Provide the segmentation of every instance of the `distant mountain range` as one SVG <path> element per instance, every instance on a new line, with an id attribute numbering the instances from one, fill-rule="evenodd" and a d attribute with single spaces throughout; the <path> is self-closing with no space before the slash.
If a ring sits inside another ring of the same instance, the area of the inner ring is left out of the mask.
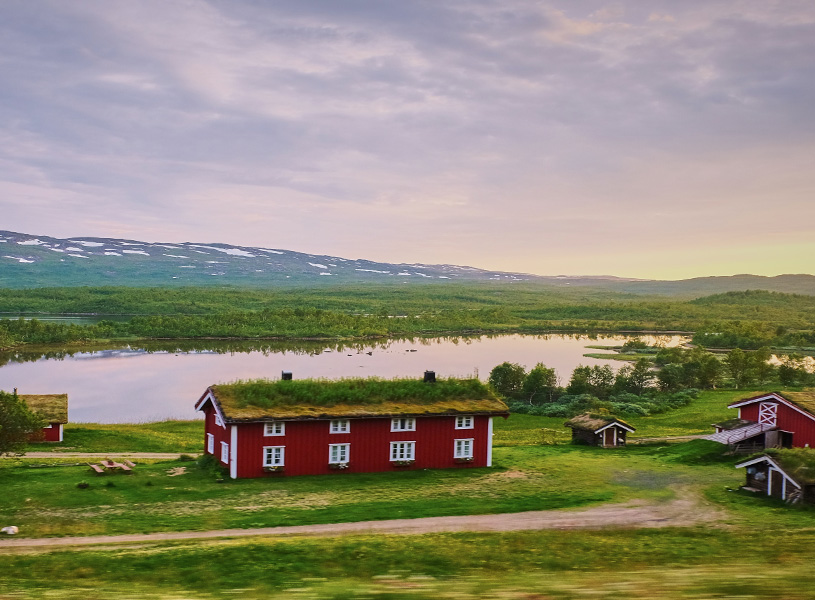
<path id="1" fill-rule="evenodd" d="M 677 281 L 638 280 L 606 276 L 542 276 L 453 265 L 397 264 L 301 253 L 283 249 L 240 246 L 218 243 L 155 243 L 111 238 L 77 237 L 65 239 L 0 230 L 0 287 L 13 288 L 77 286 L 139 286 L 224 285 L 262 287 L 363 283 L 420 283 L 479 282 L 535 283 L 558 287 L 591 287 L 638 295 L 649 294 L 680 296 L 696 296 L 729 291 L 756 289 L 815 295 L 815 276 L 805 275 L 708 277 Z"/>

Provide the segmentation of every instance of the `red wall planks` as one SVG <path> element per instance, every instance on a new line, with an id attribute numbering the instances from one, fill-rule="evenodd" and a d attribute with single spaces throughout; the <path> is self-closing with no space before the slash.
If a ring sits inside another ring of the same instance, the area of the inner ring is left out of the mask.
<path id="1" fill-rule="evenodd" d="M 487 466 L 489 416 L 474 416 L 472 429 L 456 429 L 456 416 L 416 417 L 416 431 L 391 431 L 391 418 L 371 418 L 349 419 L 350 429 L 347 433 L 330 433 L 330 420 L 298 421 L 285 421 L 285 435 L 264 435 L 264 423 L 229 424 L 226 431 L 214 424 L 214 411 L 210 403 L 206 408 L 206 430 L 215 435 L 215 456 L 220 458 L 220 441 L 232 443 L 231 427 L 237 428 L 236 467 L 235 475 L 240 478 L 278 475 L 265 472 L 263 466 L 264 446 L 285 446 L 284 471 L 286 475 L 324 474 L 346 472 L 376 472 L 406 469 L 480 467 Z M 391 442 L 415 441 L 415 463 L 408 467 L 396 467 L 390 459 Z M 329 448 L 330 444 L 349 444 L 348 469 L 340 471 L 329 468 Z M 473 462 L 458 463 L 454 457 L 456 439 L 473 439 Z"/>

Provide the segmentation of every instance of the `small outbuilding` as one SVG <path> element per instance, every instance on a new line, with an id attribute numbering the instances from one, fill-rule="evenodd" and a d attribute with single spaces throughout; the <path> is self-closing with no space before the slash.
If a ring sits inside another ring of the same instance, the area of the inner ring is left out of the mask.
<path id="1" fill-rule="evenodd" d="M 33 395 L 18 395 L 26 404 L 30 410 L 42 418 L 47 423 L 42 429 L 32 434 L 30 440 L 34 442 L 63 442 L 63 427 L 68 421 L 68 394 L 51 394 Z"/>
<path id="2" fill-rule="evenodd" d="M 815 503 L 815 450 L 797 448 L 769 450 L 763 454 L 740 463 L 735 468 L 746 468 L 746 481 L 744 489 L 781 499 L 789 503 L 804 502 L 810 504 Z"/>
<path id="3" fill-rule="evenodd" d="M 627 433 L 632 433 L 636 430 L 629 424 L 613 416 L 584 413 L 569 420 L 564 425 L 572 429 L 572 443 L 589 445 L 609 448 L 625 446 Z"/>

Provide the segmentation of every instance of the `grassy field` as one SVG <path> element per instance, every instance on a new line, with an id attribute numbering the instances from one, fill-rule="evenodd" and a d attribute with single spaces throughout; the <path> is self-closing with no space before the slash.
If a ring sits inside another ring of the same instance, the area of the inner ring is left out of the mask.
<path id="1" fill-rule="evenodd" d="M 735 486 L 741 476 L 732 469 L 732 461 L 700 467 L 686 465 L 652 447 L 630 448 L 624 452 L 611 452 L 596 448 L 557 445 L 549 446 L 514 446 L 495 449 L 495 468 L 436 470 L 367 474 L 342 473 L 325 476 L 217 481 L 211 473 L 198 469 L 195 462 L 176 461 L 140 463 L 132 474 L 94 475 L 86 465 L 54 466 L 42 462 L 19 461 L 17 468 L 0 468 L 0 487 L 4 492 L 4 502 L 0 509 L 0 522 L 15 523 L 26 536 L 83 535 L 258 527 L 449 515 L 482 514 L 577 507 L 635 498 L 666 499 L 673 497 L 672 485 L 704 486 L 724 480 Z M 83 481 L 90 485 L 83 490 L 76 485 Z"/>
<path id="2" fill-rule="evenodd" d="M 794 507 L 734 490 L 744 481 L 733 457 L 722 457 L 709 442 L 634 446 L 614 451 L 570 445 L 561 420 L 517 414 L 496 422 L 495 468 L 322 476 L 217 482 L 212 472 L 202 471 L 191 461 L 140 461 L 133 474 L 94 476 L 85 465 L 51 466 L 76 459 L 8 459 L 0 462 L 0 524 L 17 523 L 23 535 L 32 537 L 305 524 L 439 515 L 492 513 L 556 508 L 569 509 L 633 500 L 658 503 L 672 499 L 678 489 L 701 497 L 701 509 L 718 511 L 720 519 L 710 526 L 648 530 L 556 531 L 364 536 L 168 542 L 106 548 L 48 552 L 0 553 L 0 598 L 165 598 L 462 599 L 491 598 L 529 600 L 593 597 L 614 599 L 679 598 L 811 598 L 811 565 L 815 557 L 815 510 Z M 710 433 L 709 423 L 731 416 L 725 407 L 731 400 L 752 394 L 748 392 L 706 392 L 691 404 L 670 413 L 633 420 L 639 436 Z M 200 445 L 200 421 L 134 425 L 129 450 L 179 451 L 176 442 Z M 87 437 L 70 443 L 78 450 L 99 446 L 116 426 L 81 426 Z"/>
<path id="3" fill-rule="evenodd" d="M 420 536 L 356 536 L 344 538 L 169 544 L 115 550 L 0 556 L 2 573 L 26 574 L 23 580 L 4 580 L 3 598 L 73 598 L 87 600 L 106 598 L 255 598 L 398 599 L 479 598 L 528 600 L 594 597 L 614 599 L 685 598 L 783 598 L 787 600 L 811 599 L 811 564 L 815 556 L 815 533 L 788 531 L 778 538 L 768 561 L 765 534 L 752 535 L 746 530 L 707 530 L 694 528 L 642 531 L 551 531 L 493 534 L 432 534 Z"/>
<path id="4" fill-rule="evenodd" d="M 64 425 L 64 441 L 59 443 L 41 443 L 29 444 L 27 451 L 82 452 L 108 452 L 113 453 L 134 452 L 181 453 L 198 453 L 202 451 L 204 434 L 202 420 L 191 421 L 167 421 L 137 424 L 97 424 L 85 423 Z"/>

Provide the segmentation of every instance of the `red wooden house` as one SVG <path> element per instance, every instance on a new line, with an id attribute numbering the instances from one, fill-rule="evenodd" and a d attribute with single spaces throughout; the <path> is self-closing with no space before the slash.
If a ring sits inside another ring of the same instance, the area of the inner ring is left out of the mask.
<path id="1" fill-rule="evenodd" d="M 20 395 L 19 397 L 26 403 L 30 410 L 43 419 L 46 423 L 45 427 L 31 435 L 30 441 L 63 442 L 63 427 L 68 421 L 68 394 L 48 394 L 46 395 Z"/>
<path id="2" fill-rule="evenodd" d="M 738 420 L 734 419 L 716 426 L 717 432 L 707 438 L 732 446 L 736 449 L 753 450 L 764 448 L 782 447 L 786 448 L 799 447 L 815 447 L 815 391 L 786 392 L 767 393 L 737 401 L 730 404 L 727 408 L 739 408 Z M 732 423 L 734 428 L 728 427 Z"/>
<path id="3" fill-rule="evenodd" d="M 429 381 L 364 379 L 280 381 L 253 381 L 209 386 L 196 404 L 196 409 L 205 413 L 205 453 L 216 457 L 229 471 L 231 478 L 251 478 L 283 473 L 290 475 L 323 474 L 342 472 L 372 472 L 411 469 L 491 466 L 493 417 L 508 416 L 507 406 L 486 386 L 477 380 L 436 379 Z"/>

